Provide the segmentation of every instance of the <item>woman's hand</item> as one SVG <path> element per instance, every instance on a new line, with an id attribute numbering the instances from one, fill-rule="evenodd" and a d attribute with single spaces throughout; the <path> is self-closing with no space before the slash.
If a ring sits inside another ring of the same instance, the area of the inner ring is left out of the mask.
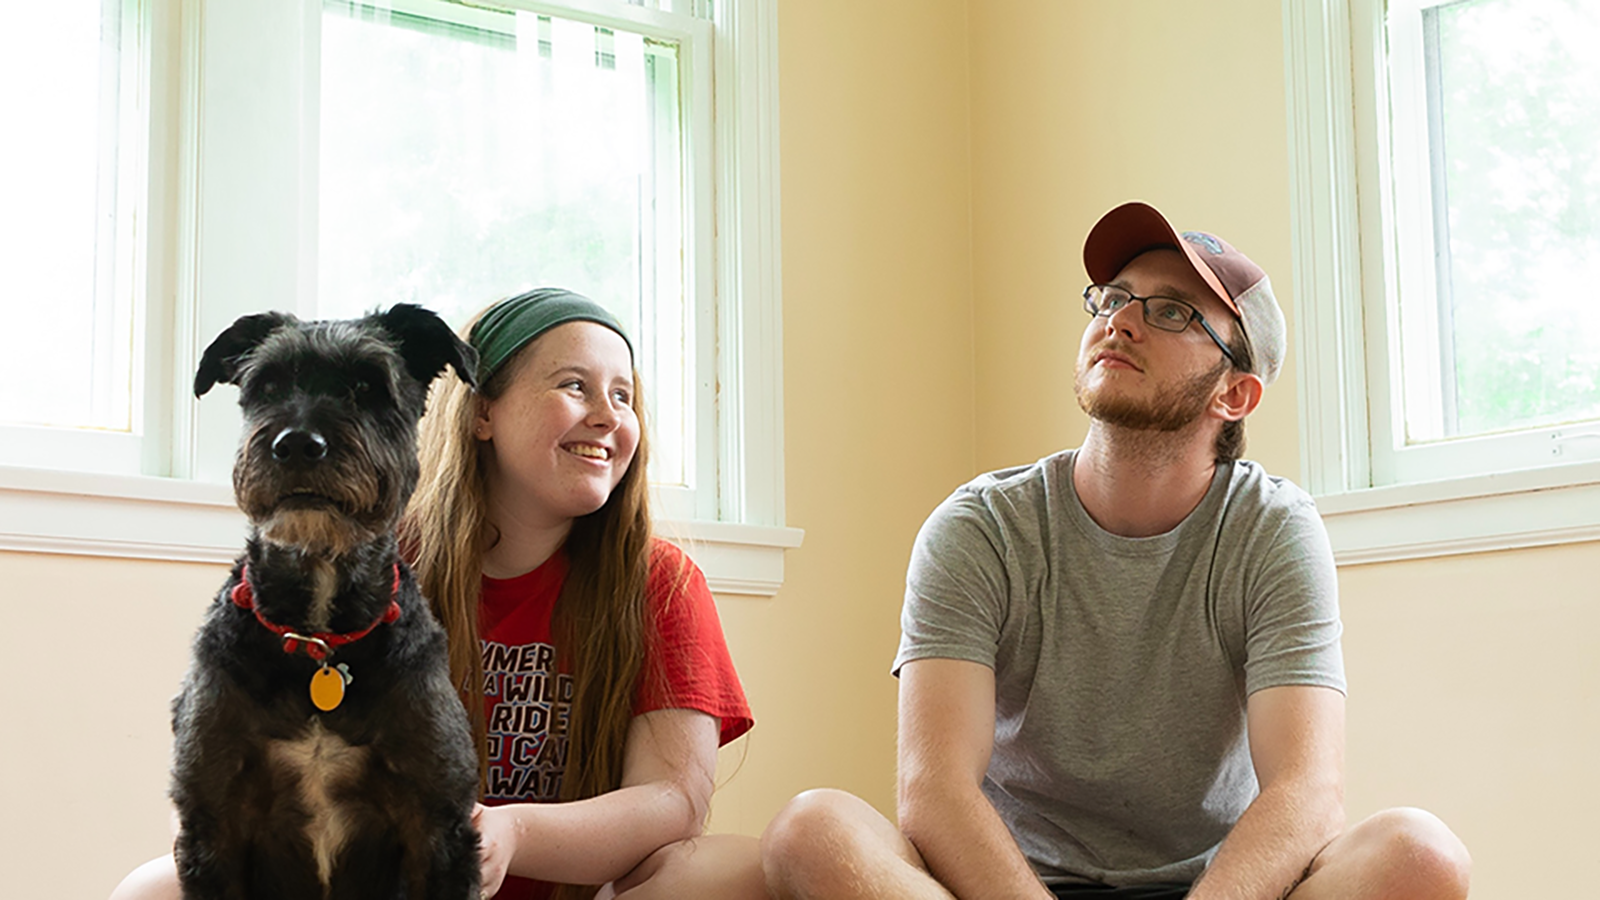
<path id="1" fill-rule="evenodd" d="M 470 820 L 480 834 L 481 896 L 485 898 L 492 897 L 498 892 L 505 878 L 517 846 L 517 829 L 515 820 L 502 810 L 476 803 Z"/>

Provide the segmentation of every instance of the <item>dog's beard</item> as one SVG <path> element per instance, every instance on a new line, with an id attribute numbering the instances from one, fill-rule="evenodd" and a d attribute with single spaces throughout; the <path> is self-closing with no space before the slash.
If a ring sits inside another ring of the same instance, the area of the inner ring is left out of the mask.
<path id="1" fill-rule="evenodd" d="M 326 557 L 342 556 L 361 544 L 371 540 L 376 534 L 331 508 L 278 508 L 257 522 L 260 535 L 272 543 L 295 547 L 309 554 Z"/>
<path id="2" fill-rule="evenodd" d="M 1193 377 L 1170 390 L 1161 392 L 1156 399 L 1149 401 L 1114 394 L 1110 391 L 1090 389 L 1085 384 L 1086 368 L 1080 364 L 1075 374 L 1075 395 L 1081 408 L 1091 417 L 1108 425 L 1136 431 L 1175 432 L 1190 426 L 1204 414 L 1218 379 L 1230 365 L 1225 358 L 1210 370 Z"/>

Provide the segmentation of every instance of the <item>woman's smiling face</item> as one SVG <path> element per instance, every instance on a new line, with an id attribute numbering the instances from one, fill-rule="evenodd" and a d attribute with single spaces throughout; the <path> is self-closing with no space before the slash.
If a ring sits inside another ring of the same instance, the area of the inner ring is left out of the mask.
<path id="1" fill-rule="evenodd" d="M 577 321 L 562 324 L 542 334 L 524 350 L 505 392 L 481 409 L 474 436 L 489 444 L 488 473 L 492 506 L 516 505 L 518 515 L 547 520 L 569 520 L 599 510 L 626 473 L 639 443 L 640 423 L 633 406 L 635 385 L 629 345 L 614 330 L 593 322 Z"/>

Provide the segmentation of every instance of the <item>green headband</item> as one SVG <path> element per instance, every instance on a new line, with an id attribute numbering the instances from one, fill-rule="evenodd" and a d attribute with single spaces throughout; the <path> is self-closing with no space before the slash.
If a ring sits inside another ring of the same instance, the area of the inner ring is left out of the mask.
<path id="1" fill-rule="evenodd" d="M 539 288 L 498 302 L 481 316 L 469 333 L 469 343 L 479 352 L 478 384 L 486 383 L 504 363 L 525 345 L 553 327 L 573 321 L 591 321 L 615 331 L 628 346 L 631 360 L 633 351 L 631 343 L 621 324 L 609 311 L 585 297 L 560 288 Z"/>

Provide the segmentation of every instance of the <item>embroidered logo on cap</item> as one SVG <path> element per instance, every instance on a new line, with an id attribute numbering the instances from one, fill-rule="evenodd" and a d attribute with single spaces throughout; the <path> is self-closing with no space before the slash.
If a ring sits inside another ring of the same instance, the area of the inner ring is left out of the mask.
<path id="1" fill-rule="evenodd" d="M 1201 245 L 1213 255 L 1220 255 L 1224 252 L 1217 239 L 1208 234 L 1190 231 L 1182 233 L 1182 237 L 1191 243 Z"/>

